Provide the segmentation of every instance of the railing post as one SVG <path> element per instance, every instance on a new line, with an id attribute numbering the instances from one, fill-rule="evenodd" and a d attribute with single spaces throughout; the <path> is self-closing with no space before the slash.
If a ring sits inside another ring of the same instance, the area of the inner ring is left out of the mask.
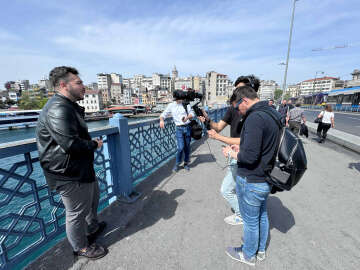
<path id="1" fill-rule="evenodd" d="M 113 177 L 114 191 L 118 196 L 118 200 L 126 202 L 131 203 L 135 201 L 139 198 L 141 194 L 137 192 L 133 189 L 131 169 L 131 157 L 130 152 L 129 131 L 128 120 L 121 114 L 117 113 L 113 117 L 109 119 L 109 125 L 119 128 L 119 134 L 113 136 L 109 136 L 108 141 L 108 148 L 110 155 L 110 160 L 111 172 Z"/>

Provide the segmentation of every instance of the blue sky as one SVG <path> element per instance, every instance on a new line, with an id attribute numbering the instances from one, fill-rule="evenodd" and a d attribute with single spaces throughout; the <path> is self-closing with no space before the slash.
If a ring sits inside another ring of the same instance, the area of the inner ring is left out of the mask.
<path id="1" fill-rule="evenodd" d="M 78 68 L 84 81 L 88 83 L 96 81 L 96 74 L 100 72 L 117 72 L 128 78 L 138 73 L 150 76 L 153 72 L 170 73 L 175 64 L 181 76 L 202 75 L 211 70 L 226 74 L 233 80 L 238 76 L 252 73 L 264 79 L 273 79 L 282 85 L 284 69 L 279 63 L 285 62 L 287 49 L 292 4 L 292 0 L 220 0 L 216 1 L 192 0 L 139 1 L 135 0 L 79 0 L 75 1 L 35 0 L 3 0 L 0 27 L 0 90 L 7 80 L 29 79 L 32 84 L 47 74 L 56 65 L 70 65 Z M 301 0 L 296 3 L 294 27 L 288 74 L 288 82 L 293 83 L 314 77 L 316 71 L 324 71 L 326 75 L 349 79 L 352 71 L 356 68 L 360 69 L 360 23 L 359 18 L 360 0 Z M 347 48 L 311 51 L 315 48 L 328 48 L 345 44 L 351 45 Z"/>

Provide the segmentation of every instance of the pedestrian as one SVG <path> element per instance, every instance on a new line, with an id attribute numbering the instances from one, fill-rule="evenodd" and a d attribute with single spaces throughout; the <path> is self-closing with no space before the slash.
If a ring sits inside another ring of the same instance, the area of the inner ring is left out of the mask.
<path id="1" fill-rule="evenodd" d="M 200 121 L 205 122 L 205 120 L 210 121 L 211 130 L 207 131 L 210 138 L 217 140 L 229 145 L 240 144 L 240 136 L 242 124 L 242 116 L 239 111 L 234 108 L 236 95 L 233 94 L 230 99 L 230 104 L 232 104 L 226 112 L 222 120 L 218 122 L 211 121 L 205 112 L 203 112 L 205 117 L 199 117 Z M 227 172 L 222 182 L 220 191 L 225 200 L 226 200 L 235 214 L 228 216 L 223 220 L 228 224 L 233 225 L 239 225 L 243 224 L 239 208 L 238 197 L 236 193 L 236 184 L 237 160 L 233 158 L 229 158 L 229 164 Z M 257 92 L 260 85 L 260 80 L 252 74 L 247 76 L 240 76 L 235 82 L 235 87 L 237 87 L 234 91 L 234 93 L 239 86 L 248 86 L 253 88 Z M 230 137 L 219 134 L 227 125 L 230 125 Z"/>
<path id="2" fill-rule="evenodd" d="M 319 113 L 318 118 L 321 118 L 321 122 L 318 124 L 317 131 L 317 136 L 319 137 L 319 141 L 317 142 L 321 143 L 325 142 L 326 136 L 327 138 L 327 133 L 330 128 L 330 127 L 335 128 L 334 115 L 332 108 L 330 104 L 326 104 L 328 105 L 325 105 L 325 110 Z"/>
<path id="3" fill-rule="evenodd" d="M 179 90 L 174 92 L 174 102 L 170 103 L 165 109 L 160 116 L 160 129 L 165 127 L 164 119 L 171 115 L 176 126 L 176 131 L 175 129 L 177 145 L 176 162 L 173 168 L 173 172 L 177 172 L 180 168 L 181 161 L 184 153 L 184 169 L 188 171 L 190 170 L 189 164 L 190 160 L 190 152 L 191 132 L 190 121 L 195 115 L 194 111 L 189 104 L 183 104 L 184 100 L 183 95 L 177 95 Z"/>
<path id="4" fill-rule="evenodd" d="M 287 100 L 285 99 L 283 99 L 281 104 L 279 106 L 278 111 L 284 119 L 287 117 L 288 109 Z"/>
<path id="5" fill-rule="evenodd" d="M 55 95 L 51 97 L 42 110 L 36 127 L 36 139 L 40 163 L 49 187 L 59 193 L 65 207 L 66 219 L 66 234 L 75 255 L 86 257 L 92 259 L 99 259 L 107 254 L 107 249 L 95 243 L 90 243 L 88 239 L 93 240 L 106 226 L 106 222 L 98 222 L 97 211 L 99 200 L 99 188 L 93 166 L 94 152 L 97 148 L 101 148 L 103 143 L 101 139 L 91 139 L 84 117 L 84 108 L 79 106 L 76 102 L 84 98 L 85 88 L 77 70 L 71 67 L 62 66 L 53 68 L 49 75 L 50 80 L 56 91 Z"/>
<path id="6" fill-rule="evenodd" d="M 231 247 L 227 248 L 226 253 L 233 259 L 249 265 L 255 266 L 256 259 L 260 261 L 265 259 L 265 252 L 266 244 L 269 232 L 269 223 L 267 211 L 267 199 L 271 189 L 271 185 L 266 181 L 270 179 L 264 169 L 273 162 L 273 158 L 276 152 L 277 144 L 280 133 L 278 125 L 268 113 L 271 113 L 276 119 L 281 120 L 280 114 L 268 106 L 268 101 L 259 101 L 257 94 L 251 87 L 244 86 L 239 88 L 236 92 L 235 106 L 244 117 L 244 122 L 240 138 L 240 144 L 223 148 L 223 154 L 237 159 L 238 163 L 238 168 L 236 181 L 236 185 L 240 209 L 244 224 L 243 228 L 244 232 L 243 241 L 243 245 L 239 247 Z"/>
<path id="7" fill-rule="evenodd" d="M 303 122 L 303 124 L 306 124 L 306 117 L 305 117 L 303 109 L 301 109 L 301 105 L 300 103 L 296 103 L 295 107 L 289 111 L 288 116 L 286 120 L 290 130 L 297 136 L 298 136 L 301 128 L 301 122 Z"/>
<path id="8" fill-rule="evenodd" d="M 269 106 L 273 108 L 273 109 L 277 109 L 276 108 L 274 104 L 274 100 L 273 99 L 269 99 Z"/>

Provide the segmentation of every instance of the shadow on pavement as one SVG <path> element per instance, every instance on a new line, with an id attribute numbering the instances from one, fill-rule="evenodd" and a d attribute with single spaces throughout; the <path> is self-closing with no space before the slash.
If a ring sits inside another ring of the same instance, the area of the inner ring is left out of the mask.
<path id="1" fill-rule="evenodd" d="M 109 246 L 117 242 L 142 230 L 152 226 L 162 219 L 167 220 L 172 218 L 175 214 L 178 204 L 176 200 L 178 197 L 185 193 L 185 189 L 175 189 L 169 193 L 165 191 L 160 190 L 156 190 L 148 197 L 144 199 L 144 207 L 141 212 L 136 215 L 134 219 L 130 221 L 127 225 L 125 230 L 111 232 L 107 233 L 101 241 L 105 246 Z"/>
<path id="2" fill-rule="evenodd" d="M 295 219 L 293 215 L 289 209 L 283 205 L 281 201 L 278 197 L 274 196 L 269 196 L 267 203 L 269 220 L 270 226 L 270 231 L 274 228 L 283 233 L 287 233 L 295 224 Z"/>
<path id="3" fill-rule="evenodd" d="M 360 162 L 358 163 L 349 163 L 349 164 L 348 168 L 353 169 L 355 169 L 359 171 L 360 173 Z"/>

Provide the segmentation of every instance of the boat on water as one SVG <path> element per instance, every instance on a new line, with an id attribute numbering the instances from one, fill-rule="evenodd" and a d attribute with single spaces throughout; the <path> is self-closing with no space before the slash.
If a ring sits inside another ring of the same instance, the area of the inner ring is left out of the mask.
<path id="1" fill-rule="evenodd" d="M 19 110 L 13 111 L 9 110 L 7 111 L 0 111 L 0 129 L 16 127 L 28 127 L 36 125 L 38 118 L 40 114 L 41 110 Z"/>

